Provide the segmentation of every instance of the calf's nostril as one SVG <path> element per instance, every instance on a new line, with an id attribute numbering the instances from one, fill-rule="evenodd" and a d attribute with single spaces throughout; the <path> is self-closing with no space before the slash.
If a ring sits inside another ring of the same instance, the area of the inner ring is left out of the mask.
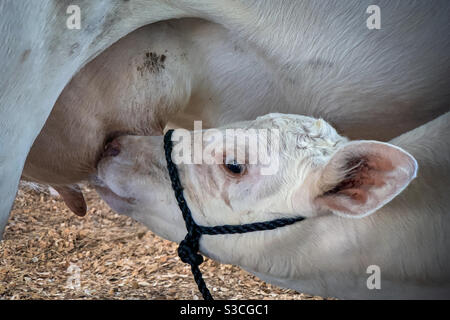
<path id="1" fill-rule="evenodd" d="M 121 147 L 118 141 L 114 140 L 106 144 L 103 154 L 103 157 L 107 157 L 109 156 L 113 157 L 118 155 L 120 152 L 120 147 Z"/>

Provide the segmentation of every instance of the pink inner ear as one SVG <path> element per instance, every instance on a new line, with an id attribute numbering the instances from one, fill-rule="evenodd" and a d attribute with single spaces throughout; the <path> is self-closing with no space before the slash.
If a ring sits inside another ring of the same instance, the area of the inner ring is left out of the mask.
<path id="1" fill-rule="evenodd" d="M 384 159 L 375 155 L 372 155 L 368 157 L 355 158 L 348 161 L 346 169 L 349 171 L 344 180 L 331 190 L 325 193 L 325 195 L 340 194 L 352 198 L 352 200 L 361 204 L 366 203 L 368 196 L 368 191 L 373 187 L 380 187 L 385 184 L 384 175 L 386 171 L 390 171 L 394 169 L 394 167 L 388 159 Z"/>
<path id="2" fill-rule="evenodd" d="M 343 148 L 325 169 L 328 175 L 345 173 L 344 177 L 339 183 L 316 199 L 316 203 L 329 209 L 338 214 L 358 216 L 363 216 L 373 212 L 388 202 L 406 187 L 415 176 L 417 165 L 414 158 L 402 150 L 394 146 L 378 142 L 360 142 L 351 144 Z"/>

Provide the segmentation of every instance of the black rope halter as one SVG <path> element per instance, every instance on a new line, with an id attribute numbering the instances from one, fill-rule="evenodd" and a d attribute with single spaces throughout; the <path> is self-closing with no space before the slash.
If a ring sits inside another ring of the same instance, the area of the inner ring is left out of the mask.
<path id="1" fill-rule="evenodd" d="M 175 196 L 185 222 L 188 233 L 184 239 L 179 245 L 178 250 L 178 254 L 181 260 L 191 266 L 191 270 L 200 292 L 205 300 L 213 300 L 213 299 L 203 279 L 199 266 L 204 261 L 203 256 L 198 253 L 199 249 L 199 242 L 202 235 L 212 235 L 237 234 L 260 231 L 271 230 L 293 224 L 293 223 L 304 220 L 304 217 L 290 218 L 284 218 L 263 222 L 239 225 L 226 225 L 210 227 L 201 226 L 197 225 L 193 219 L 191 212 L 187 204 L 183 194 L 183 188 L 181 184 L 178 171 L 176 166 L 173 162 L 171 157 L 173 144 L 172 143 L 172 135 L 174 130 L 168 130 L 164 137 L 164 146 L 167 166 Z"/>

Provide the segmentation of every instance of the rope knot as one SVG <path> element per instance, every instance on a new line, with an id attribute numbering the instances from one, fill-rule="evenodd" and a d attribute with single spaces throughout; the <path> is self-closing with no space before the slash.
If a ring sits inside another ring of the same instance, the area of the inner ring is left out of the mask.
<path id="1" fill-rule="evenodd" d="M 178 254 L 181 260 L 185 263 L 187 263 L 192 266 L 197 266 L 203 263 L 204 260 L 202 255 L 198 254 L 198 241 L 197 243 L 191 239 L 187 237 L 179 244 L 178 250 Z"/>
<path id="2" fill-rule="evenodd" d="M 303 217 L 291 218 L 283 218 L 270 221 L 239 225 L 227 225 L 211 227 L 206 227 L 197 225 L 193 218 L 190 210 L 183 195 L 183 188 L 181 184 L 177 168 L 173 162 L 171 156 L 173 146 L 171 138 L 174 130 L 170 129 L 164 136 L 164 147 L 168 170 L 175 196 L 183 217 L 188 233 L 183 241 L 179 245 L 178 250 L 178 254 L 182 262 L 189 264 L 196 283 L 205 300 L 213 300 L 213 299 L 203 279 L 202 274 L 198 266 L 203 263 L 203 256 L 198 253 L 199 249 L 199 242 L 202 235 L 233 234 L 270 230 L 289 225 L 304 219 Z"/>

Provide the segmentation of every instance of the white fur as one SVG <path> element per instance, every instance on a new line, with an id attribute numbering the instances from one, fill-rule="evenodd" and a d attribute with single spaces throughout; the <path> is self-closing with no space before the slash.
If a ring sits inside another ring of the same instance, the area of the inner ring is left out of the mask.
<path id="1" fill-rule="evenodd" d="M 67 3 L 59 1 L 39 2 L 8 1 L 0 4 L 2 37 L 0 44 L 1 77 L 0 84 L 0 192 L 2 199 L 0 206 L 0 230 L 4 227 L 28 150 L 44 123 L 61 90 L 81 67 L 116 40 L 143 25 L 172 18 L 195 17 L 214 22 L 229 31 L 236 50 L 251 51 L 253 56 L 244 70 L 251 76 L 241 83 L 229 78 L 232 72 L 221 73 L 221 66 L 213 60 L 203 59 L 205 64 L 213 62 L 217 79 L 208 84 L 230 94 L 218 101 L 205 95 L 197 102 L 203 114 L 213 105 L 222 105 L 218 120 L 226 122 L 252 118 L 256 115 L 276 111 L 320 116 L 337 123 L 344 134 L 352 136 L 362 133 L 386 138 L 410 129 L 443 112 L 449 106 L 444 103 L 448 86 L 448 76 L 445 72 L 449 60 L 447 54 L 449 43 L 446 37 L 437 38 L 448 26 L 449 5 L 446 1 L 434 2 L 432 6 L 427 3 L 399 1 L 380 2 L 384 23 L 381 31 L 371 31 L 366 28 L 364 13 L 371 2 L 345 3 L 338 1 L 231 1 L 189 0 L 179 1 L 137 0 L 126 2 L 117 0 L 80 3 L 84 27 L 80 30 L 65 29 Z M 275 92 L 280 93 L 270 106 L 262 108 L 253 100 L 244 107 L 246 101 L 236 88 L 243 88 L 240 93 L 253 92 L 262 104 Z M 380 130 L 374 119 L 381 119 L 390 130 Z M 229 60 L 224 57 L 222 64 L 230 66 L 238 55 Z M 251 78 L 262 74 L 266 80 L 254 82 Z M 212 79 L 205 79 L 205 85 Z"/>
<path id="2" fill-rule="evenodd" d="M 396 152 L 403 154 L 402 160 L 396 164 L 401 172 L 407 168 L 408 181 L 404 181 L 376 207 L 376 213 L 361 219 L 350 219 L 338 216 L 315 205 L 314 199 L 322 194 L 321 172 L 333 155 L 352 143 L 341 137 L 324 121 L 315 132 L 317 120 L 300 116 L 273 115 L 252 121 L 234 124 L 229 127 L 270 127 L 281 125 L 283 141 L 281 168 L 275 176 L 259 176 L 252 167 L 243 178 L 228 178 L 220 165 L 178 165 L 186 199 L 198 224 L 205 225 L 240 224 L 301 215 L 308 218 L 303 221 L 277 230 L 236 235 L 203 236 L 200 249 L 203 253 L 221 262 L 238 265 L 272 283 L 313 294 L 343 298 L 448 298 L 450 293 L 450 257 L 448 250 L 450 239 L 447 235 L 450 225 L 448 210 L 449 203 L 447 182 L 450 177 L 450 146 L 448 140 L 450 117 L 449 113 L 392 141 L 395 146 L 385 144 L 397 159 Z M 162 137 L 123 136 L 117 139 L 122 148 L 119 156 L 104 158 L 98 165 L 98 177 L 104 184 L 99 194 L 116 210 L 142 222 L 158 234 L 172 241 L 180 241 L 186 233 L 182 218 L 173 196 L 162 150 Z M 371 264 L 381 267 L 381 290 L 368 290 L 366 270 Z M 308 143 L 307 149 L 298 148 L 297 138 L 300 134 Z M 417 164 L 412 155 L 416 158 L 420 166 L 419 177 L 405 190 L 410 181 L 416 177 Z M 317 147 L 323 145 L 323 140 L 330 140 L 327 153 Z M 374 142 L 368 142 L 367 147 L 373 147 Z M 299 193 L 301 197 L 293 194 L 292 190 Z"/>

